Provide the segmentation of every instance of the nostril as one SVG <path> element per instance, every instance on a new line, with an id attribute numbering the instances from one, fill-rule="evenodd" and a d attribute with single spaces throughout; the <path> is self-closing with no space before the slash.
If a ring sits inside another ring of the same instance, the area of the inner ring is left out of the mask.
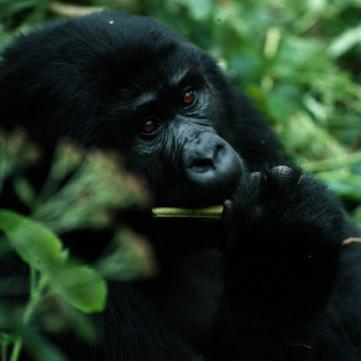
<path id="1" fill-rule="evenodd" d="M 215 168 L 214 161 L 213 163 L 212 159 L 206 158 L 202 158 L 200 159 L 196 159 L 192 160 L 189 166 L 189 169 L 194 172 L 203 173 Z"/>
<path id="2" fill-rule="evenodd" d="M 215 160 L 216 158 L 221 152 L 224 148 L 224 145 L 220 144 L 216 144 L 218 145 L 215 145 L 213 157 Z"/>

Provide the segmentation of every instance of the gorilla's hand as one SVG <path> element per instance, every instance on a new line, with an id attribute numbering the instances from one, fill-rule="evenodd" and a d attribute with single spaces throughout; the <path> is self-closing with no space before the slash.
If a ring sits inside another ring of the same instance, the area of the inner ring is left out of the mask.
<path id="1" fill-rule="evenodd" d="M 287 166 L 278 166 L 261 173 L 244 173 L 233 199 L 225 201 L 224 222 L 229 235 L 224 246 L 228 290 L 237 301 L 243 303 L 246 309 L 255 309 L 265 317 L 264 312 L 274 314 L 279 312 L 303 317 L 304 313 L 309 315 L 318 312 L 330 293 L 336 274 L 339 253 L 343 238 L 343 216 L 338 203 L 328 192 L 325 187 L 309 176 Z"/>

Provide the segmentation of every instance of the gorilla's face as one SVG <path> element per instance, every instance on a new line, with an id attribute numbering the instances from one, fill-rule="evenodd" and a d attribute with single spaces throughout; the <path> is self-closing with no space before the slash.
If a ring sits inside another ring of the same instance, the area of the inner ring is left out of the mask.
<path id="1" fill-rule="evenodd" d="M 134 72 L 131 81 L 127 80 L 117 97 L 120 124 L 133 124 L 131 140 L 125 153 L 127 168 L 148 182 L 153 192 L 157 206 L 172 206 L 199 207 L 221 203 L 234 192 L 242 169 L 242 163 L 237 153 L 228 142 L 217 133 L 216 125 L 226 118 L 217 90 L 211 82 L 196 57 L 197 50 L 186 45 L 178 45 L 167 51 L 167 56 L 157 56 L 147 63 L 143 60 L 144 72 Z"/>
<path id="2" fill-rule="evenodd" d="M 21 39 L 4 55 L 7 61 L 3 78 L 8 85 L 0 90 L 0 98 L 6 121 L 11 124 L 24 123 L 31 130 L 37 129 L 37 136 L 43 142 L 54 144 L 54 137 L 66 135 L 86 146 L 97 146 L 116 149 L 124 156 L 128 169 L 147 181 L 153 191 L 157 205 L 196 207 L 218 204 L 234 191 L 242 169 L 242 161 L 229 143 L 239 144 L 231 139 L 234 133 L 230 119 L 230 96 L 225 79 L 210 57 L 169 30 L 147 18 L 105 12 L 56 24 L 43 31 Z"/>

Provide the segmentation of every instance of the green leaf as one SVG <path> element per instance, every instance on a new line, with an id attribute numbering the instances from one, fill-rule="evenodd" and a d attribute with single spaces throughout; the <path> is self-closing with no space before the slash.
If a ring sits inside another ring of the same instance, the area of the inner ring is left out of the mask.
<path id="1" fill-rule="evenodd" d="M 19 198 L 24 204 L 30 208 L 31 206 L 35 203 L 36 195 L 35 191 L 31 184 L 26 179 L 22 177 L 19 177 L 14 180 L 14 188 L 16 193 Z"/>
<path id="2" fill-rule="evenodd" d="M 147 242 L 136 234 L 127 229 L 119 229 L 114 238 L 112 244 L 102 258 L 97 261 L 96 266 L 97 271 L 108 279 L 122 281 L 127 280 L 142 279 L 154 276 L 157 272 L 157 268 L 152 250 Z"/>
<path id="3" fill-rule="evenodd" d="M 214 6 L 214 5 L 212 0 L 200 0 L 196 1 L 188 0 L 178 0 L 179 3 L 185 6 L 189 9 L 190 13 L 194 19 L 199 20 L 203 20 L 207 19 L 210 15 Z"/>
<path id="4" fill-rule="evenodd" d="M 80 265 L 72 261 L 67 259 L 67 253 L 64 249 L 60 239 L 50 230 L 39 223 L 31 220 L 12 211 L 2 209 L 0 212 L 0 228 L 6 235 L 9 239 L 11 245 L 26 263 L 40 271 L 48 280 L 53 289 L 72 305 L 82 311 L 87 313 L 101 311 L 105 305 L 107 291 L 106 284 L 102 277 L 93 270 L 86 266 Z"/>
<path id="5" fill-rule="evenodd" d="M 336 57 L 340 57 L 341 56 L 347 52 L 353 47 L 356 45 L 361 43 L 361 26 L 358 26 L 354 28 L 349 30 L 348 30 L 342 34 L 338 37 L 336 39 L 330 46 L 329 48 L 329 52 L 332 56 Z"/>
<path id="6" fill-rule="evenodd" d="M 48 268 L 49 273 L 48 274 L 50 283 L 53 287 L 55 291 L 59 293 L 65 300 L 75 307 L 86 313 L 100 312 L 104 309 L 106 300 L 107 290 L 106 284 L 101 276 L 89 267 L 68 263 L 64 264 L 54 264 Z"/>
<path id="7" fill-rule="evenodd" d="M 65 257 L 63 251 L 62 244 L 59 238 L 51 231 L 39 223 L 31 220 L 12 211 L 8 210 L 0 209 L 0 228 L 6 235 L 9 239 L 10 243 L 23 260 L 25 262 L 31 266 L 39 270 L 44 270 L 49 263 L 54 261 L 61 262 L 65 262 Z"/>

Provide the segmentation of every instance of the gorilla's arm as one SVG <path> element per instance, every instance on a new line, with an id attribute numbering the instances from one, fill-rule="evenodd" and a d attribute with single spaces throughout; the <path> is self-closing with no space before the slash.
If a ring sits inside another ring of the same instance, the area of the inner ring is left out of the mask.
<path id="1" fill-rule="evenodd" d="M 217 337 L 219 341 L 211 359 L 219 360 L 220 355 L 231 357 L 237 354 L 242 354 L 244 360 L 293 360 L 294 355 L 306 355 L 312 352 L 314 338 L 318 331 L 318 320 L 326 308 L 336 284 L 342 242 L 348 237 L 355 234 L 338 201 L 319 183 L 309 176 L 289 167 L 279 166 L 262 172 L 244 173 L 235 197 L 225 204 L 225 216 L 226 228 L 230 230 L 230 235 L 223 247 L 224 251 L 226 270 L 225 295 L 220 311 Z"/>

